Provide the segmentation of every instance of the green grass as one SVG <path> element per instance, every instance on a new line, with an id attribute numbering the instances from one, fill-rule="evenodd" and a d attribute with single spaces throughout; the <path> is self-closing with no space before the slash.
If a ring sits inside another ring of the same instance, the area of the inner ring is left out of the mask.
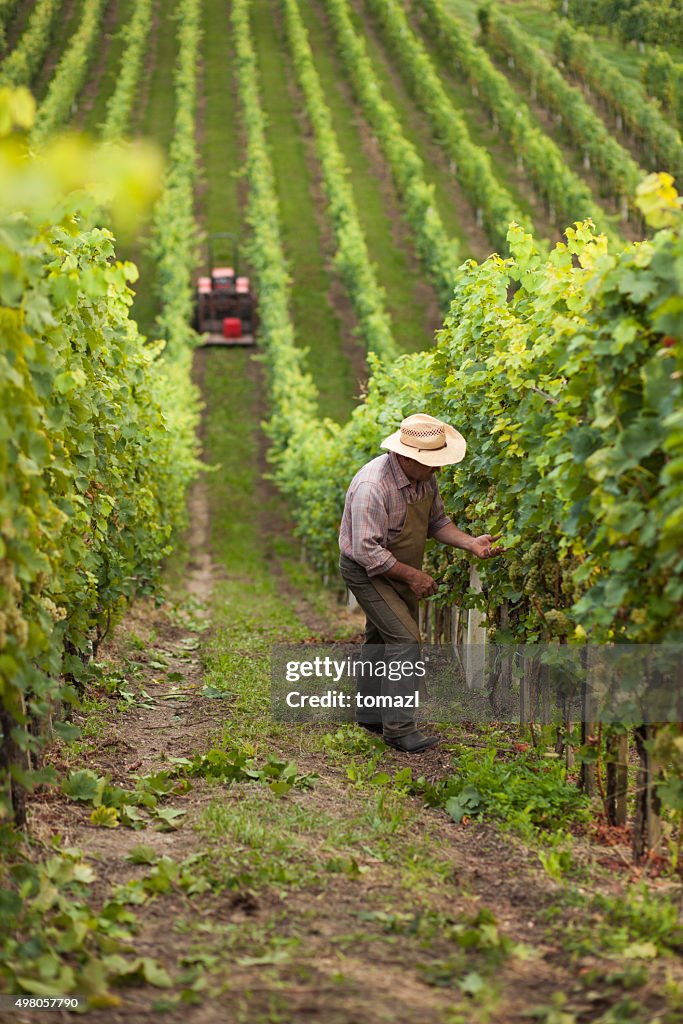
<path id="1" fill-rule="evenodd" d="M 385 166 L 386 182 L 378 180 L 376 169 L 363 146 L 361 131 L 362 113 L 352 100 L 350 89 L 344 89 L 345 77 L 340 61 L 336 58 L 333 35 L 323 23 L 318 5 L 302 2 L 300 9 L 309 37 L 315 63 L 340 147 L 350 169 L 354 195 L 371 260 L 376 264 L 380 283 L 385 288 L 387 309 L 392 321 L 394 337 L 401 348 L 408 351 L 422 350 L 432 342 L 425 330 L 423 299 L 416 292 L 416 275 L 426 277 L 410 238 L 411 229 L 406 225 L 403 239 L 396 236 L 396 223 L 402 215 L 390 175 L 377 146 L 378 162 Z"/>
<path id="2" fill-rule="evenodd" d="M 288 68 L 284 57 L 286 46 L 276 14 L 280 6 L 270 0 L 255 0 L 252 6 L 252 30 L 260 74 L 262 103 L 269 122 L 268 139 L 273 161 L 281 215 L 283 239 L 292 277 L 292 317 L 298 343 L 309 349 L 308 365 L 320 393 L 320 408 L 326 415 L 341 422 L 345 421 L 353 408 L 357 385 L 350 363 L 342 349 L 342 332 L 339 316 L 330 301 L 332 280 L 325 264 L 332 254 L 326 254 L 320 225 L 315 212 L 316 202 L 301 124 L 289 90 Z"/>
<path id="3" fill-rule="evenodd" d="M 116 87 L 119 71 L 124 54 L 125 44 L 123 33 L 133 15 L 135 7 L 134 0 L 119 0 L 117 10 L 117 21 L 116 26 L 113 30 L 113 36 L 105 58 L 105 66 L 100 81 L 97 95 L 92 106 L 83 119 L 83 129 L 94 134 L 105 120 L 107 104 Z M 150 38 L 148 45 L 153 45 Z"/>
<path id="4" fill-rule="evenodd" d="M 166 153 L 172 137 L 175 110 L 174 85 L 173 79 L 177 52 L 175 11 L 178 0 L 163 0 L 157 9 L 158 21 L 151 38 L 154 55 L 154 62 L 146 105 L 133 118 L 131 133 L 141 135 L 151 139 Z M 140 251 L 133 257 L 140 271 L 140 278 L 135 287 L 135 300 L 131 316 L 137 321 L 143 334 L 153 336 L 154 321 L 158 311 L 158 301 L 154 290 L 155 270 L 154 261 L 147 252 L 143 241 Z"/>

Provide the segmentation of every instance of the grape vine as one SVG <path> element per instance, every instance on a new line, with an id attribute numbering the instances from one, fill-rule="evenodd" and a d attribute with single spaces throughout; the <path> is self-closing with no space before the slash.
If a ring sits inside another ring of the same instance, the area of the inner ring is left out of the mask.
<path id="1" fill-rule="evenodd" d="M 101 129 L 102 137 L 107 140 L 117 139 L 125 134 L 136 95 L 143 67 L 143 61 L 148 43 L 152 20 L 152 0 L 138 0 L 133 16 L 123 31 L 125 47 L 121 68 L 114 92 L 108 100 L 104 124 Z"/>
<path id="2" fill-rule="evenodd" d="M 70 115 L 73 103 L 86 78 L 89 67 L 97 51 L 96 41 L 105 9 L 109 0 L 85 0 L 81 22 L 73 39 L 61 59 L 51 80 L 45 98 L 39 107 L 31 134 L 31 140 L 34 145 L 40 145 L 57 129 L 61 127 Z"/>
<path id="3" fill-rule="evenodd" d="M 22 818 L 22 792 L 49 776 L 38 768 L 45 724 L 53 720 L 55 732 L 63 729 L 63 702 L 76 697 L 62 677 L 83 678 L 84 661 L 133 596 L 153 588 L 173 533 L 186 522 L 185 491 L 196 470 L 197 395 L 189 376 L 192 334 L 187 324 L 191 309 L 195 238 L 193 204 L 195 87 L 198 47 L 198 0 L 183 0 L 179 9 L 179 62 L 176 74 L 176 126 L 169 167 L 158 208 L 157 254 L 162 268 L 160 342 L 146 344 L 129 318 L 135 267 L 115 261 L 112 233 L 101 226 L 104 192 L 88 193 L 104 175 L 118 188 L 122 219 L 145 190 L 143 151 L 106 147 L 91 151 L 82 142 L 44 141 L 39 162 L 19 154 L 13 136 L 0 150 L 4 187 L 0 210 L 3 231 L 0 251 L 8 269 L 0 290 L 0 400 L 0 458 L 7 469 L 0 482 L 0 649 L 1 815 Z M 30 126 L 32 101 L 28 94 L 3 93 L 0 121 Z"/>
<path id="4" fill-rule="evenodd" d="M 403 416 L 419 408 L 453 423 L 468 439 L 467 462 L 440 475 L 440 486 L 456 522 L 470 533 L 501 532 L 509 555 L 480 565 L 484 594 L 472 594 L 467 562 L 435 551 L 432 564 L 454 604 L 482 606 L 491 624 L 504 601 L 510 608 L 508 634 L 525 641 L 557 639 L 651 643 L 683 633 L 683 363 L 683 321 L 679 288 L 668 272 L 683 252 L 683 211 L 667 175 L 651 176 L 639 187 L 638 204 L 651 226 L 660 229 L 650 242 L 614 249 L 586 224 L 567 229 L 567 239 L 545 256 L 520 227 L 510 227 L 510 258 L 493 256 L 480 265 L 468 261 L 458 272 L 453 303 L 436 349 L 375 370 L 367 399 L 332 441 L 324 462 L 318 458 L 313 479 L 300 463 L 298 489 L 291 487 L 299 519 L 310 527 L 307 552 L 325 572 L 334 564 L 344 481 L 378 450 L 379 442 Z M 335 494 L 336 506 L 321 513 L 314 506 L 320 495 Z"/>
<path id="5" fill-rule="evenodd" d="M 669 54 L 665 51 L 656 49 L 650 53 L 641 68 L 641 79 L 648 95 L 658 100 L 665 114 L 673 123 L 680 134 L 683 130 L 683 64 L 674 62 Z"/>
<path id="6" fill-rule="evenodd" d="M 658 161 L 660 165 L 657 169 L 667 171 L 679 180 L 683 179 L 683 140 L 653 103 L 649 102 L 641 87 L 636 83 L 630 81 L 615 67 L 598 53 L 587 34 L 573 29 L 566 22 L 557 34 L 555 47 L 558 57 L 569 68 L 576 73 L 587 86 L 605 101 L 616 116 L 618 125 L 624 125 L 642 145 L 650 158 Z"/>
<path id="7" fill-rule="evenodd" d="M 0 52 L 5 48 L 7 29 L 19 5 L 19 0 L 0 0 Z"/>
<path id="8" fill-rule="evenodd" d="M 252 232 L 249 244 L 249 257 L 257 276 L 261 315 L 259 338 L 266 354 L 272 408 L 269 429 L 276 455 L 282 456 L 293 437 L 300 435 L 301 440 L 316 423 L 317 409 L 317 393 L 311 377 L 305 371 L 303 351 L 296 346 L 289 309 L 290 279 L 281 241 L 278 206 L 271 157 L 266 143 L 265 120 L 260 101 L 257 68 L 251 39 L 247 0 L 233 0 L 231 17 L 237 58 L 239 95 L 242 107 L 247 149 L 246 172 L 249 187 L 248 200 L 248 219 Z"/>

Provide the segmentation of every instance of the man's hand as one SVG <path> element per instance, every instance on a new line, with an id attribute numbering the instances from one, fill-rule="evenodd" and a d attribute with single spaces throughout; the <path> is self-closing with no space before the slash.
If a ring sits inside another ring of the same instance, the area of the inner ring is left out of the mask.
<path id="1" fill-rule="evenodd" d="M 439 542 L 456 547 L 469 552 L 480 558 L 486 558 L 501 554 L 507 549 L 500 547 L 495 547 L 494 543 L 501 535 L 494 536 L 487 534 L 477 537 L 473 537 L 459 529 L 454 523 L 450 522 L 433 535 Z"/>
<path id="2" fill-rule="evenodd" d="M 507 550 L 501 546 L 495 546 L 494 542 L 499 539 L 501 535 L 492 535 L 487 534 L 472 538 L 469 547 L 470 552 L 476 556 L 483 559 L 495 556 L 503 553 Z"/>
<path id="3" fill-rule="evenodd" d="M 431 596 L 437 593 L 438 585 L 434 579 L 428 574 L 421 570 L 397 561 L 391 569 L 384 574 L 390 578 L 400 580 L 408 584 L 415 595 L 419 598 Z"/>
<path id="4" fill-rule="evenodd" d="M 429 574 L 421 570 L 414 569 L 413 574 L 407 581 L 413 592 L 418 598 L 422 598 L 434 595 L 438 590 L 438 584 Z"/>

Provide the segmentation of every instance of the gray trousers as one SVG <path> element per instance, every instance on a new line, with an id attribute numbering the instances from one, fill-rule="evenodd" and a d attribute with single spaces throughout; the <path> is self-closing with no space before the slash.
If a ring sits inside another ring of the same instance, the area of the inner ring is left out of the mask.
<path id="1" fill-rule="evenodd" d="M 398 697 L 409 697 L 420 689 L 420 680 L 411 668 L 420 658 L 420 648 L 414 637 L 375 588 L 363 567 L 342 554 L 340 558 L 340 570 L 342 577 L 366 615 L 365 637 L 360 654 L 360 661 L 372 668 L 356 675 L 357 693 L 361 702 L 383 696 L 394 700 Z M 416 731 L 415 711 L 409 708 L 374 708 L 361 706 L 356 708 L 356 721 L 368 724 L 382 724 L 384 736 L 397 737 Z M 376 667 L 381 663 L 385 672 Z"/>

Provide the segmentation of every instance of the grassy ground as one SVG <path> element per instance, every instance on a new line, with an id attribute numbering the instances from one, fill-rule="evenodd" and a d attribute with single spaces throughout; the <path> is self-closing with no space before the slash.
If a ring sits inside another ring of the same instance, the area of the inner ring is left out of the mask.
<path id="1" fill-rule="evenodd" d="M 334 249 L 329 227 L 326 223 L 317 168 L 311 158 L 311 148 L 307 146 L 301 112 L 294 99 L 292 74 L 285 57 L 286 48 L 278 15 L 278 4 L 272 0 L 254 0 L 251 23 L 260 75 L 262 104 L 269 122 L 268 139 L 274 166 L 280 209 L 283 239 L 292 277 L 292 317 L 298 342 L 309 350 L 308 364 L 320 393 L 320 404 L 326 415 L 343 422 L 349 416 L 357 390 L 358 354 L 362 347 L 349 336 L 356 321 L 347 300 L 341 297 L 339 282 L 330 265 Z M 352 362 L 354 348 L 357 358 Z"/>
<path id="2" fill-rule="evenodd" d="M 202 145 L 202 177 L 199 190 L 200 221 L 206 232 L 234 232 L 244 241 L 245 228 L 243 204 L 239 198 L 239 180 L 242 158 L 238 119 L 235 115 L 236 93 L 232 55 L 231 33 L 226 6 L 221 0 L 206 0 L 203 6 L 202 81 L 202 102 L 200 122 L 200 133 Z M 202 252 L 202 267 L 206 257 Z"/>

